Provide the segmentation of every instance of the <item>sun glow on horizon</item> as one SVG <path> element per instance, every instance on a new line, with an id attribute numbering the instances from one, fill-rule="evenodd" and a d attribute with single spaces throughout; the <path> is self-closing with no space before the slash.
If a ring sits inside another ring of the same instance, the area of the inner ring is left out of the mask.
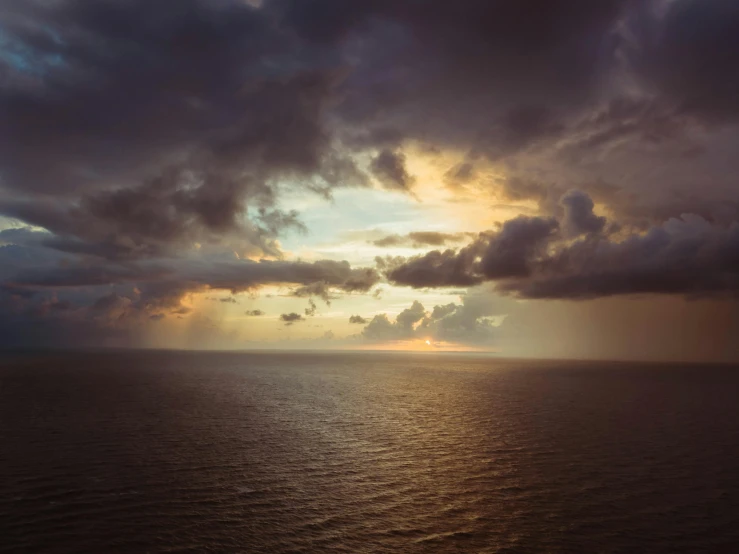
<path id="1" fill-rule="evenodd" d="M 407 340 L 389 341 L 355 346 L 358 350 L 383 351 L 430 352 L 486 352 L 495 353 L 497 350 L 467 344 L 441 341 L 433 341 L 430 339 L 417 339 L 413 340 Z"/>

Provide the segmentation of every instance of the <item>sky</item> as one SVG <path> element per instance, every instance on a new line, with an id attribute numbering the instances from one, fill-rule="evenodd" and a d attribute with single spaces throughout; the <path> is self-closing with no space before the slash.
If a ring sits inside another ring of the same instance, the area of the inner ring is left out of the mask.
<path id="1" fill-rule="evenodd" d="M 0 348 L 117 347 L 209 349 L 357 349 L 489 352 L 507 356 L 739 362 L 739 4 L 732 0 L 165 0 L 0 0 Z"/>

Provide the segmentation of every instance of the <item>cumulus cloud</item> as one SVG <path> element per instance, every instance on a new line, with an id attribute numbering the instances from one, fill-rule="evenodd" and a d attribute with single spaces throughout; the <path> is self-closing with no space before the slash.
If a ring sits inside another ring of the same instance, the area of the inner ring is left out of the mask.
<path id="1" fill-rule="evenodd" d="M 581 191 L 570 191 L 561 198 L 560 202 L 564 209 L 564 216 L 562 226 L 564 231 L 573 236 L 578 236 L 583 234 L 598 233 L 604 229 L 606 221 L 606 217 L 597 216 L 593 213 L 594 203 L 592 199 L 585 193 Z"/>
<path id="2" fill-rule="evenodd" d="M 699 216 L 687 214 L 650 228 L 643 233 L 603 235 L 606 219 L 593 215 L 593 202 L 583 193 L 568 193 L 563 200 L 565 207 L 563 222 L 550 218 L 521 216 L 505 222 L 499 231 L 483 235 L 473 244 L 457 251 L 433 251 L 419 257 L 381 261 L 378 265 L 391 282 L 416 288 L 449 286 L 486 280 L 495 281 L 498 290 L 527 298 L 588 298 L 624 294 L 736 295 L 739 291 L 739 222 L 723 227 L 712 223 Z M 566 240 L 577 235 L 577 240 Z"/>
<path id="3" fill-rule="evenodd" d="M 417 339 L 492 347 L 494 342 L 497 328 L 492 320 L 492 316 L 503 316 L 511 307 L 509 302 L 502 301 L 487 293 L 478 292 L 464 295 L 461 304 L 453 303 L 435 306 L 429 313 L 418 300 L 397 315 L 394 321 L 385 314 L 378 315 L 368 322 L 361 335 L 365 340 L 377 342 L 410 340 Z"/>
<path id="4" fill-rule="evenodd" d="M 677 294 L 689 296 L 722 295 L 736 296 L 739 291 L 739 224 L 734 223 L 727 228 L 717 228 L 699 216 L 685 215 L 648 230 L 645 234 L 631 236 L 620 241 L 602 239 L 594 241 L 580 240 L 555 252 L 540 263 L 540 267 L 529 279 L 502 283 L 500 288 L 528 298 L 588 298 L 626 294 Z"/>
<path id="5" fill-rule="evenodd" d="M 530 263 L 533 258 L 541 254 L 549 239 L 553 237 L 559 226 L 557 221 L 552 218 L 532 217 L 520 216 L 514 219 L 506 221 L 501 230 L 490 238 L 485 246 L 480 263 L 480 269 L 487 279 L 495 279 L 515 277 L 525 277 L 531 272 Z"/>
<path id="6" fill-rule="evenodd" d="M 354 324 L 360 324 L 364 325 L 364 324 L 368 323 L 368 320 L 359 315 L 351 315 L 349 319 L 349 323 Z"/>
<path id="7" fill-rule="evenodd" d="M 284 325 L 291 325 L 297 322 L 305 321 L 304 317 L 298 313 L 293 312 L 280 315 L 280 320 L 286 324 Z"/>
<path id="8" fill-rule="evenodd" d="M 457 251 L 450 249 L 443 251 L 435 250 L 423 255 L 407 259 L 401 258 L 376 258 L 377 266 L 387 277 L 392 283 L 420 288 L 431 287 L 459 287 L 472 286 L 481 283 L 483 278 L 471 270 L 476 261 L 480 251 L 481 241 L 476 241 L 470 245 Z"/>

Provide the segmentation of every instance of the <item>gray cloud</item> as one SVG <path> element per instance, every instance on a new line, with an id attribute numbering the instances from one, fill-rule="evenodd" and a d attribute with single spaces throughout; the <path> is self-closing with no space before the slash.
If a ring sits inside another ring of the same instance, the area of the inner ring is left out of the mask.
<path id="1" fill-rule="evenodd" d="M 368 323 L 368 320 L 359 315 L 351 315 L 349 319 L 349 323 L 354 324 L 360 324 L 364 325 L 364 324 Z"/>
<path id="2" fill-rule="evenodd" d="M 506 177 L 490 189 L 508 200 L 537 202 L 543 216 L 514 219 L 456 249 L 465 238 L 422 232 L 378 239 L 379 246 L 435 246 L 441 249 L 404 260 L 383 258 L 377 266 L 392 283 L 418 287 L 467 287 L 492 279 L 500 290 L 532 298 L 580 298 L 628 293 L 736 294 L 737 288 L 735 185 L 739 80 L 736 76 L 739 11 L 723 0 L 523 0 L 516 2 L 470 0 L 460 5 L 443 0 L 268 0 L 259 9 L 242 0 L 155 2 L 121 0 L 96 2 L 7 0 L 0 11 L 4 52 L 0 62 L 0 215 L 46 230 L 13 229 L 0 231 L 0 334 L 53 337 L 56 328 L 71 342 L 76 327 L 90 339 L 122 337 L 126 320 L 155 325 L 163 316 L 184 315 L 187 294 L 214 289 L 237 292 L 269 284 L 289 285 L 296 297 L 331 299 L 342 293 L 367 293 L 382 279 L 378 271 L 335 261 L 284 261 L 279 239 L 288 233 L 306 231 L 298 213 L 283 206 L 284 192 L 299 189 L 329 198 L 336 187 L 369 185 L 371 173 L 387 190 L 413 191 L 403 149 L 409 140 L 432 152 L 449 146 L 465 160 L 449 169 L 442 180 L 459 195 L 476 180 L 484 162 Z M 605 206 L 611 222 L 594 212 L 594 203 Z"/>
<path id="3" fill-rule="evenodd" d="M 280 320 L 285 323 L 285 325 L 289 326 L 297 322 L 305 321 L 305 318 L 301 315 L 297 313 L 292 312 L 292 313 L 280 314 Z"/>
<path id="4" fill-rule="evenodd" d="M 463 295 L 461 304 L 453 303 L 434 306 L 431 312 L 426 311 L 422 304 L 416 300 L 409 308 L 402 311 L 393 322 L 386 314 L 377 315 L 367 324 L 362 333 L 364 339 L 370 341 L 389 341 L 419 339 L 491 347 L 498 331 L 491 319 L 492 316 L 503 316 L 511 307 L 511 303 L 494 297 L 488 293 L 477 292 Z"/>
<path id="5" fill-rule="evenodd" d="M 109 261 L 73 259 L 45 246 L 49 234 L 19 229 L 0 231 L 0 317 L 9 328 L 30 330 L 36 326 L 45 332 L 30 335 L 38 337 L 39 344 L 57 344 L 54 326 L 62 326 L 69 345 L 94 344 L 94 338 L 101 335 L 89 331 L 90 326 L 99 325 L 106 328 L 105 340 L 117 345 L 136 344 L 145 338 L 145 327 L 141 322 L 188 315 L 192 311 L 187 300 L 192 293 L 222 290 L 237 292 L 254 289 L 267 284 L 306 285 L 320 281 L 328 291 L 349 292 L 365 292 L 379 280 L 379 275 L 372 269 L 352 268 L 348 263 L 326 260 L 309 263 L 296 261 L 266 260 L 258 262 L 234 259 L 233 254 L 220 256 L 206 255 L 196 258 L 160 260 Z M 2 344 L 14 344 L 23 338 L 15 330 Z M 100 317 L 112 310 L 112 306 L 118 306 L 115 317 Z"/>
<path id="6" fill-rule="evenodd" d="M 563 229 L 571 236 L 578 236 L 584 234 L 591 234 L 599 233 L 604 229 L 606 222 L 606 218 L 601 216 L 597 216 L 593 213 L 594 205 L 592 200 L 588 195 L 581 191 L 570 191 L 561 198 L 560 202 L 564 209 L 564 216 L 562 224 Z"/>
<path id="7" fill-rule="evenodd" d="M 372 172 L 386 189 L 392 190 L 409 191 L 413 183 L 413 179 L 409 174 L 405 165 L 405 155 L 401 152 L 394 152 L 384 148 L 377 156 L 372 159 L 370 166 Z"/>
<path id="8" fill-rule="evenodd" d="M 416 287 L 442 287 L 467 282 L 496 281 L 497 290 L 527 298 L 585 298 L 629 294 L 678 294 L 692 296 L 739 293 L 739 224 L 734 222 L 727 226 L 714 225 L 700 216 L 687 214 L 650 228 L 644 234 L 602 235 L 605 220 L 592 214 L 592 201 L 581 193 L 568 193 L 563 224 L 552 218 L 521 217 L 505 222 L 500 230 L 483 236 L 474 243 L 458 251 L 432 251 L 420 257 L 387 261 L 378 265 L 392 283 Z M 575 230 L 579 238 L 573 242 L 565 240 L 573 234 L 561 234 L 562 227 Z M 450 268 L 454 269 L 454 279 L 450 279 Z"/>
<path id="9" fill-rule="evenodd" d="M 737 295 L 739 290 L 739 226 L 735 223 L 728 228 L 718 228 L 698 216 L 685 215 L 680 219 L 670 220 L 663 225 L 651 228 L 643 235 L 631 236 L 619 242 L 603 239 L 593 241 L 581 240 L 561 249 L 540 263 L 540 267 L 530 279 L 503 283 L 500 288 L 528 298 L 589 298 L 627 294 L 677 294 L 691 296 L 720 295 Z"/>
<path id="10" fill-rule="evenodd" d="M 265 315 L 264 311 L 257 309 L 253 309 L 255 310 L 246 310 L 245 315 L 252 317 L 256 317 Z"/>
<path id="11" fill-rule="evenodd" d="M 296 213 L 278 209 L 274 179 L 300 176 L 305 188 L 327 195 L 331 187 L 362 184 L 363 177 L 350 160 L 337 151 L 323 115 L 340 79 L 339 64 L 329 56 L 310 61 L 310 44 L 291 41 L 291 30 L 277 28 L 274 14 L 238 0 L 183 0 L 174 15 L 169 6 L 133 0 L 87 4 L 72 2 L 10 1 L 0 13 L 4 38 L 17 49 L 17 55 L 0 58 L 0 112 L 6 132 L 0 138 L 1 214 L 47 229 L 55 235 L 48 243 L 65 252 L 115 259 L 172 255 L 195 243 L 234 243 L 251 254 L 281 256 L 276 237 L 288 230 L 305 230 Z"/>
<path id="12" fill-rule="evenodd" d="M 419 231 L 409 233 L 406 235 L 389 235 L 371 242 L 377 247 L 410 246 L 414 248 L 419 248 L 425 246 L 443 246 L 449 243 L 459 243 L 475 235 L 472 233 L 447 233 L 428 231 Z"/>
<path id="13" fill-rule="evenodd" d="M 216 157 L 219 165 L 230 164 L 240 158 L 272 168 L 301 171 L 317 169 L 326 137 L 319 114 L 334 77 L 314 67 L 304 66 L 279 76 L 268 75 L 263 64 L 292 54 L 279 44 L 286 39 L 270 22 L 266 11 L 253 9 L 245 2 L 226 0 L 214 4 L 195 0 L 183 0 L 174 17 L 169 6 L 131 0 L 90 4 L 71 2 L 13 2 L 3 13 L 4 32 L 26 52 L 22 62 L 5 68 L 18 77 L 42 74 L 44 79 L 31 80 L 30 89 L 11 86 L 3 90 L 2 103 L 11 140 L 3 144 L 1 161 L 10 187 L 74 190 L 107 181 L 132 179 L 138 170 L 188 154 L 206 153 Z M 31 155 L 43 156 L 46 164 L 34 164 Z"/>
<path id="14" fill-rule="evenodd" d="M 437 250 L 429 252 L 427 254 L 406 259 L 402 258 L 377 258 L 378 269 L 383 272 L 392 283 L 411 286 L 415 288 L 436 287 L 463 287 L 477 285 L 484 279 L 474 273 L 473 267 L 476 263 L 482 243 L 477 241 L 470 245 L 457 251 L 449 249 L 442 252 Z"/>
<path id="15" fill-rule="evenodd" d="M 678 0 L 661 7 L 651 0 L 527 0 L 516 3 L 470 0 L 460 7 L 441 0 L 420 3 L 409 0 L 270 0 L 259 10 L 240 0 L 183 0 L 174 17 L 168 7 L 135 0 L 90 4 L 11 0 L 5 4 L 1 23 L 16 56 L 0 60 L 3 82 L 0 105 L 8 131 L 0 149 L 5 187 L 26 195 L 30 190 L 75 195 L 77 191 L 132 187 L 172 166 L 225 175 L 238 184 L 232 196 L 215 186 L 213 204 L 197 214 L 198 225 L 231 218 L 208 219 L 212 211 L 227 215 L 255 196 L 268 203 L 273 192 L 267 177 L 298 174 L 306 187 L 325 192 L 327 187 L 367 181 L 338 147 L 343 139 L 351 149 L 379 151 L 371 167 L 388 187 L 404 190 L 411 184 L 398 147 L 405 137 L 457 148 L 495 159 L 573 139 L 583 119 L 598 127 L 603 106 L 610 106 L 607 129 L 589 138 L 591 145 L 603 145 L 626 133 L 654 143 L 657 136 L 682 133 L 685 116 L 714 121 L 735 109 L 734 80 L 726 78 L 734 64 L 733 35 L 739 16 L 722 0 Z M 470 160 L 449 171 L 450 180 L 464 183 L 475 170 Z M 274 231 L 269 221 L 260 226 Z"/>
<path id="16" fill-rule="evenodd" d="M 629 51 L 631 61 L 644 79 L 675 103 L 680 111 L 697 114 L 712 119 L 739 116 L 739 79 L 733 69 L 739 61 L 739 12 L 733 3 L 720 0 L 680 0 L 670 3 L 663 16 L 643 11 L 635 15 L 642 32 L 647 35 L 641 43 L 645 48 L 640 51 Z"/>
<path id="17" fill-rule="evenodd" d="M 543 249 L 559 228 L 558 222 L 552 218 L 532 217 L 520 216 L 504 223 L 501 230 L 493 235 L 488 242 L 482 255 L 480 266 L 482 272 L 488 279 L 496 279 L 514 277 L 524 277 L 530 273 L 530 263 L 533 258 L 541 254 Z"/>
<path id="18" fill-rule="evenodd" d="M 478 284 L 487 279 L 497 279 L 527 276 L 531 271 L 530 264 L 533 259 L 542 253 L 542 250 L 554 236 L 559 228 L 558 222 L 552 218 L 530 217 L 520 216 L 504 223 L 502 229 L 496 233 L 484 234 L 469 245 L 459 250 L 431 251 L 424 255 L 406 259 L 378 259 L 378 268 L 385 273 L 391 282 L 416 288 L 468 286 Z"/>
<path id="19" fill-rule="evenodd" d="M 424 307 L 420 302 L 414 301 L 412 306 L 402 311 L 396 318 L 395 322 L 390 322 L 386 314 L 376 315 L 363 330 L 362 335 L 365 339 L 376 341 L 409 339 L 413 337 L 415 333 L 415 326 L 425 318 L 426 314 Z"/>
<path id="20" fill-rule="evenodd" d="M 713 198 L 690 192 L 675 191 L 667 198 L 660 196 L 660 190 L 645 190 L 638 194 L 618 185 L 596 180 L 580 183 L 578 193 L 585 193 L 591 200 L 604 205 L 616 217 L 619 224 L 643 228 L 656 223 L 662 223 L 673 217 L 678 217 L 685 213 L 694 213 L 712 221 L 726 223 L 739 218 L 739 202 L 732 199 Z M 561 200 L 568 192 L 572 192 L 571 188 L 556 182 L 547 182 L 513 176 L 497 180 L 494 185 L 494 190 L 501 200 L 514 201 L 535 201 L 540 211 L 562 218 L 565 210 Z"/>

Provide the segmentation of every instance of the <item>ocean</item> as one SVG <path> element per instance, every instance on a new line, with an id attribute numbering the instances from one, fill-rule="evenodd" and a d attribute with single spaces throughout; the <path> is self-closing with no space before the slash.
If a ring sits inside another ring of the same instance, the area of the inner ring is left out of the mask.
<path id="1" fill-rule="evenodd" d="M 507 360 L 479 356 L 372 353 L 201 353 L 138 351 L 5 354 L 0 359 L 0 553 L 292 552 L 464 552 L 586 552 L 739 552 L 739 367 L 701 365 Z"/>

